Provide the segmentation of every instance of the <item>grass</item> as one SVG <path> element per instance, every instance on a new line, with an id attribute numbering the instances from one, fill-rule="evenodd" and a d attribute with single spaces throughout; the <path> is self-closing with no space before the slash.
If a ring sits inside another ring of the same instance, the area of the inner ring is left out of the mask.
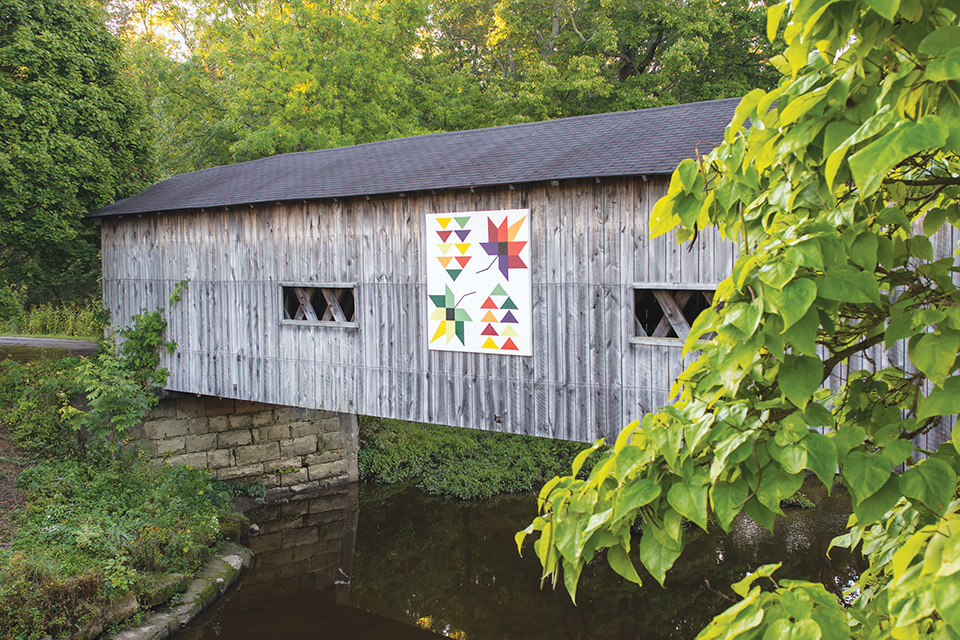
<path id="1" fill-rule="evenodd" d="M 199 568 L 220 536 L 220 514 L 230 508 L 230 498 L 203 470 L 153 464 L 145 453 L 112 453 L 90 446 L 90 434 L 80 434 L 63 421 L 59 408 L 75 404 L 80 388 L 76 374 L 89 360 L 85 358 L 54 359 L 47 354 L 28 363 L 0 362 L 0 543 L 0 640 L 67 636 L 96 616 L 101 609 L 130 594 L 139 595 L 149 590 L 161 573 L 190 573 Z"/>
<path id="2" fill-rule="evenodd" d="M 82 303 L 73 302 L 60 305 L 45 303 L 26 310 L 19 309 L 0 322 L 0 334 L 44 337 L 96 339 L 103 336 L 108 317 L 103 308 L 102 302 L 99 298 Z"/>

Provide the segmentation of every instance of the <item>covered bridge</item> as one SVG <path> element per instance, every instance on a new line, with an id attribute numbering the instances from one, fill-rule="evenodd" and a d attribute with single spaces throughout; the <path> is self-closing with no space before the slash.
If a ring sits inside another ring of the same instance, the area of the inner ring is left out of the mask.
<path id="1" fill-rule="evenodd" d="M 681 372 L 681 338 L 733 265 L 734 249 L 709 230 L 691 246 L 678 246 L 672 237 L 649 239 L 648 216 L 678 163 L 721 142 L 738 98 L 460 132 L 433 134 L 320 151 L 287 154 L 180 175 L 89 214 L 101 220 L 104 300 L 117 325 L 139 312 L 165 306 L 177 282 L 190 280 L 180 302 L 167 309 L 168 337 L 180 346 L 163 364 L 171 371 L 167 389 L 193 394 L 584 441 L 614 434 L 627 422 L 664 403 L 672 380 Z"/>

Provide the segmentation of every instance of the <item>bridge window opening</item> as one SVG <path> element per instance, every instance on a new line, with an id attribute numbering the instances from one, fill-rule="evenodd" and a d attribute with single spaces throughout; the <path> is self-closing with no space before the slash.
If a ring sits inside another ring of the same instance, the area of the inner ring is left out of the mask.
<path id="1" fill-rule="evenodd" d="M 635 336 L 641 338 L 672 338 L 687 339 L 691 325 L 700 313 L 712 305 L 714 290 L 681 289 L 679 290 L 635 288 L 634 295 Z"/>
<path id="2" fill-rule="evenodd" d="M 356 323 L 354 288 L 307 287 L 302 286 L 282 286 L 284 319 L 309 323 Z"/>

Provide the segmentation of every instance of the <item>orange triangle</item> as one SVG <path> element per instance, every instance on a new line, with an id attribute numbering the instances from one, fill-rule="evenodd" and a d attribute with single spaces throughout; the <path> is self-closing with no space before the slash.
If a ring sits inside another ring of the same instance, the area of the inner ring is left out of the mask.
<path id="1" fill-rule="evenodd" d="M 492 339 L 493 338 L 488 337 L 487 339 L 481 346 L 486 349 L 500 349 L 496 344 Z"/>
<path id="2" fill-rule="evenodd" d="M 508 338 L 505 343 L 501 347 L 501 349 L 506 350 L 512 350 L 519 351 L 518 347 L 515 344 L 512 340 L 512 338 Z"/>
<path id="3" fill-rule="evenodd" d="M 516 222 L 508 227 L 508 241 L 514 241 L 519 230 L 524 221 L 525 221 L 525 217 L 522 217 Z"/>
<path id="4" fill-rule="evenodd" d="M 496 309 L 498 308 L 489 296 L 480 307 L 482 309 Z"/>
<path id="5" fill-rule="evenodd" d="M 437 258 L 445 269 L 453 258 L 451 256 L 447 256 L 445 257 L 441 256 Z"/>
<path id="6" fill-rule="evenodd" d="M 461 255 L 464 255 L 471 245 L 473 243 L 456 243 L 456 248 L 460 251 Z"/>
<path id="7" fill-rule="evenodd" d="M 499 322 L 497 318 L 491 311 L 487 311 L 487 313 L 482 317 L 482 322 L 495 323 Z"/>
<path id="8" fill-rule="evenodd" d="M 456 257 L 456 259 L 459 263 L 461 267 L 465 267 L 468 262 L 470 261 L 471 257 L 472 256 L 460 256 Z"/>
<path id="9" fill-rule="evenodd" d="M 452 218 L 451 217 L 447 217 L 445 218 L 437 218 L 437 220 L 440 225 L 443 229 L 446 229 L 450 222 Z"/>

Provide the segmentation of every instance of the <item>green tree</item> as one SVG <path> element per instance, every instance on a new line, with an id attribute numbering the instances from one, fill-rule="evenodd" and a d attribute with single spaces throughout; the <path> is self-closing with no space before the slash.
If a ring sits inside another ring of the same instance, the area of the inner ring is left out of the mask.
<path id="1" fill-rule="evenodd" d="M 534 547 L 548 576 L 561 577 L 573 596 L 581 568 L 602 548 L 615 571 L 639 584 L 635 558 L 661 583 L 684 547 L 683 518 L 705 529 L 711 521 L 726 529 L 741 511 L 769 529 L 780 512 L 780 501 L 797 490 L 808 470 L 830 488 L 837 466 L 854 502 L 848 532 L 834 544 L 860 548 L 869 561 L 852 608 L 844 608 L 820 585 L 775 578 L 776 566 L 765 566 L 733 587 L 740 600 L 701 633 L 701 638 L 762 637 L 821 638 L 960 637 L 960 501 L 958 495 L 960 428 L 933 452 L 916 449 L 911 440 L 937 429 L 946 434 L 960 409 L 960 293 L 954 256 L 935 256 L 930 237 L 960 225 L 960 25 L 955 4 L 930 0 L 790 0 L 769 9 L 768 32 L 773 39 L 785 14 L 785 53 L 773 61 L 784 76 L 776 90 L 750 92 L 743 100 L 721 146 L 705 157 L 684 161 L 674 173 L 668 195 L 653 209 L 652 224 L 659 234 L 674 229 L 682 242 L 712 224 L 741 248 L 732 274 L 718 289 L 715 306 L 695 322 L 685 348 L 702 352 L 676 383 L 677 401 L 625 429 L 584 481 L 571 476 L 551 480 L 540 493 L 540 516 L 517 539 L 539 531 Z M 907 345 L 905 362 L 880 357 L 880 349 Z M 634 550 L 629 527 L 638 519 L 644 531 Z"/>
<path id="2" fill-rule="evenodd" d="M 0 217 L 0 283 L 27 284 L 32 301 L 94 293 L 99 273 L 99 234 L 93 226 L 83 224 L 83 214 L 117 198 L 129 195 L 148 185 L 152 175 L 148 122 L 137 96 L 128 89 L 121 76 L 119 43 L 104 26 L 101 13 L 87 5 L 69 0 L 1 0 L 0 5 Z"/>
<path id="3" fill-rule="evenodd" d="M 591 0 L 544 2 L 540 0 L 464 0 L 440 5 L 430 16 L 436 28 L 428 31 L 436 57 L 461 73 L 468 69 L 494 108 L 485 110 L 493 118 L 478 126 L 622 110 L 742 95 L 755 87 L 772 88 L 776 82 L 776 70 L 764 61 L 779 50 L 763 37 L 764 6 L 742 0 L 723 2 L 714 1 L 614 3 Z"/>

